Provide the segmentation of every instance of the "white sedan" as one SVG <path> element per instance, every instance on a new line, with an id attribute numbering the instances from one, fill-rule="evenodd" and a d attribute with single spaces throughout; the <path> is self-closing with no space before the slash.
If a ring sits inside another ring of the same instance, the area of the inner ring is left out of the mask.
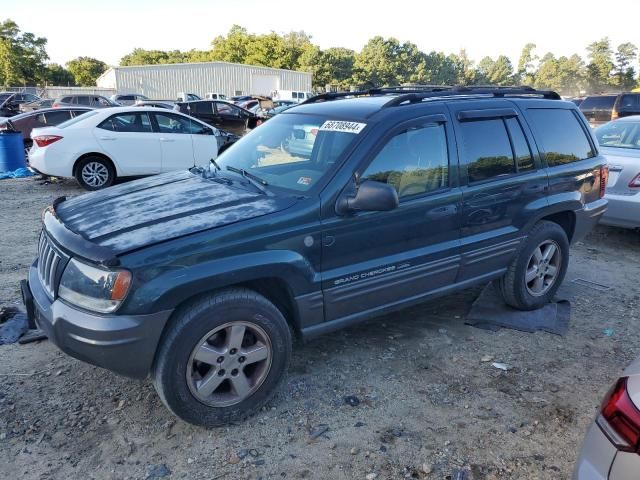
<path id="1" fill-rule="evenodd" d="M 148 175 L 206 165 L 217 157 L 219 130 L 186 115 L 157 108 L 125 107 L 115 107 L 90 111 L 55 127 L 39 128 L 32 131 L 33 146 L 29 153 L 29 164 L 32 169 L 43 174 L 60 177 L 75 177 L 81 186 L 89 190 L 97 190 L 111 185 L 117 177 Z"/>

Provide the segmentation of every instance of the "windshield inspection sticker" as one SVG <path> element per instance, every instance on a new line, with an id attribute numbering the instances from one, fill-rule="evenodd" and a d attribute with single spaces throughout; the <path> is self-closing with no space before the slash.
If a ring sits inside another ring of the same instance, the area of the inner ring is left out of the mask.
<path id="1" fill-rule="evenodd" d="M 312 183 L 312 178 L 303 176 L 298 179 L 297 184 L 308 186 L 309 185 Z"/>
<path id="2" fill-rule="evenodd" d="M 321 131 L 329 131 L 344 132 L 349 133 L 358 134 L 366 127 L 367 123 L 361 123 L 345 121 L 333 120 L 326 120 L 323 124 L 319 129 Z"/>

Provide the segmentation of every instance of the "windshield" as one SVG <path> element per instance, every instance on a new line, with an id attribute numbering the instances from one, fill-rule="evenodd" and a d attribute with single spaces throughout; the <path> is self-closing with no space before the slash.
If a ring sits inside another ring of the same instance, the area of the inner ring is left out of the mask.
<path id="1" fill-rule="evenodd" d="M 596 129 L 595 134 L 600 146 L 605 147 L 640 149 L 640 122 L 630 121 L 619 121 L 606 124 Z"/>
<path id="2" fill-rule="evenodd" d="M 89 110 L 89 111 L 64 122 L 60 123 L 57 127 L 62 129 L 66 128 L 97 114 L 98 112 L 94 110 Z"/>
<path id="3" fill-rule="evenodd" d="M 279 187 L 301 192 L 305 192 L 320 184 L 336 164 L 349 145 L 355 141 L 365 124 L 352 122 L 332 121 L 326 117 L 298 114 L 284 114 L 275 117 L 257 128 L 232 146 L 217 159 L 217 163 L 225 176 L 228 171 L 227 166 L 237 170 L 242 169 L 272 186 Z"/>

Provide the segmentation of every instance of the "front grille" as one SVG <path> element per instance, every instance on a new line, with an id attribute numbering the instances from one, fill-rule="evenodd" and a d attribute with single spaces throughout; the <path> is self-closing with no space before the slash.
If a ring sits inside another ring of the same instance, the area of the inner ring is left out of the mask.
<path id="1" fill-rule="evenodd" d="M 62 263 L 63 257 L 53 246 L 45 233 L 43 232 L 40 237 L 38 252 L 38 275 L 41 283 L 47 294 L 54 299 L 55 283 L 57 279 L 58 270 Z"/>

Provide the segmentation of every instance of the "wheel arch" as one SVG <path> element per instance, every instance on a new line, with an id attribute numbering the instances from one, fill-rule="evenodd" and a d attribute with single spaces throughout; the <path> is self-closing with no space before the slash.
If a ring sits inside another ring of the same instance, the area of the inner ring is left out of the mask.
<path id="1" fill-rule="evenodd" d="M 72 174 L 75 178 L 77 171 L 78 165 L 83 159 L 94 156 L 103 158 L 104 160 L 108 161 L 114 170 L 116 178 L 119 174 L 117 166 L 113 160 L 109 157 L 103 153 L 97 152 L 89 152 L 81 155 L 77 158 L 73 165 Z"/>

